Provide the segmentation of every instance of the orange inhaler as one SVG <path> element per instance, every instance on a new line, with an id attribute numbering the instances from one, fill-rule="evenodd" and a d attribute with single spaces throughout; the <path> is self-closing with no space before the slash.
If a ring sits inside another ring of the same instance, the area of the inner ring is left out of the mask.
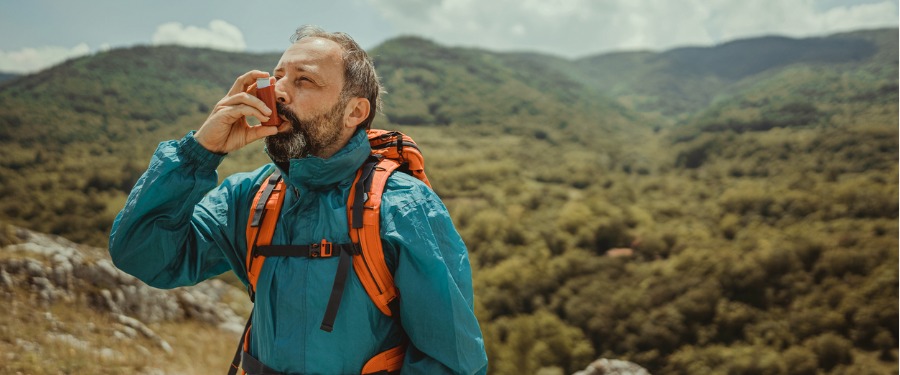
<path id="1" fill-rule="evenodd" d="M 276 99 L 274 91 L 274 77 L 270 77 L 266 78 L 258 78 L 256 85 L 256 97 L 263 101 L 272 112 L 272 114 L 267 122 L 261 122 L 261 125 L 274 126 L 280 125 L 282 121 L 278 114 L 276 104 Z"/>

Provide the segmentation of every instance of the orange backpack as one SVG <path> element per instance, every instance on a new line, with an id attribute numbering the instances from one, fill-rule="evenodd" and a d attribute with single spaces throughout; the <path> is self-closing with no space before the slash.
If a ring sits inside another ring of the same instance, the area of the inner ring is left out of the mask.
<path id="1" fill-rule="evenodd" d="M 380 213 L 382 192 L 389 176 L 396 170 L 404 171 L 431 186 L 424 172 L 424 159 L 415 142 L 409 137 L 399 132 L 380 130 L 366 130 L 373 153 L 358 171 L 350 190 L 347 207 L 351 243 L 333 244 L 323 239 L 317 243 L 306 245 L 272 245 L 271 242 L 283 202 L 286 187 L 278 169 L 261 185 L 253 201 L 247 228 L 247 252 L 246 261 L 251 301 L 255 300 L 256 284 L 266 256 L 278 256 L 323 258 L 340 256 L 338 268 L 320 329 L 328 332 L 332 331 L 351 263 L 366 292 L 381 312 L 390 317 L 399 318 L 399 293 L 394 283 L 392 275 L 385 262 L 380 234 Z M 407 346 L 403 344 L 379 353 L 364 365 L 361 374 L 390 373 L 399 372 Z M 249 319 L 230 370 L 233 375 L 243 359 L 245 371 L 248 366 L 264 370 L 269 370 L 249 355 L 249 334 L 251 325 Z"/>

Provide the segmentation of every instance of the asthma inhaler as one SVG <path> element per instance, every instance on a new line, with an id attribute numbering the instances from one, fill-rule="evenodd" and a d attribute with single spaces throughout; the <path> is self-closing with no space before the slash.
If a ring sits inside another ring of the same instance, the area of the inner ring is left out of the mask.
<path id="1" fill-rule="evenodd" d="M 261 122 L 261 125 L 277 126 L 281 124 L 281 118 L 277 115 L 276 100 L 274 90 L 274 86 L 272 85 L 269 77 L 265 78 L 258 78 L 256 85 L 256 96 L 265 103 L 268 108 L 272 111 L 272 113 L 268 121 Z"/>

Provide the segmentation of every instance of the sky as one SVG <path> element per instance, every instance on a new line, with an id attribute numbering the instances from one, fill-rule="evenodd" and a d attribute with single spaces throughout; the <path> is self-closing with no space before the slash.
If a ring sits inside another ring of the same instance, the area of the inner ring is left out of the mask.
<path id="1" fill-rule="evenodd" d="M 353 36 L 363 48 L 370 49 L 391 38 L 403 35 L 417 35 L 446 46 L 476 47 L 496 51 L 529 51 L 574 58 L 618 51 L 648 50 L 661 51 L 684 46 L 710 46 L 738 39 L 767 35 L 780 35 L 798 38 L 823 36 L 845 31 L 899 26 L 898 0 L 332 0 L 328 1 L 286 0 L 254 1 L 219 0 L 215 1 L 183 0 L 0 0 L 0 72 L 33 73 L 68 59 L 109 49 L 141 45 L 177 44 L 249 52 L 279 52 L 285 49 L 294 30 L 304 24 L 318 25 L 329 31 L 343 31 Z"/>

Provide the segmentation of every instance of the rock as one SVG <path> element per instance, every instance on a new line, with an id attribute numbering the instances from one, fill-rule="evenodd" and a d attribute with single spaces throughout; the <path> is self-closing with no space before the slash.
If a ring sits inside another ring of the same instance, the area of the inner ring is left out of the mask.
<path id="1" fill-rule="evenodd" d="M 6 272 L 5 268 L 0 268 L 0 287 L 10 289 L 14 287 L 15 283 L 9 273 Z"/>
<path id="2" fill-rule="evenodd" d="M 29 353 L 27 352 L 35 353 L 39 353 L 42 351 L 42 347 L 38 344 L 34 342 L 29 341 L 17 338 L 16 337 L 15 342 L 16 347 L 22 348 L 22 353 Z"/>
<path id="3" fill-rule="evenodd" d="M 51 261 L 52 279 L 57 286 L 66 291 L 71 291 L 73 283 L 73 273 L 74 267 L 69 259 L 58 253 L 52 256 Z"/>
<path id="4" fill-rule="evenodd" d="M 118 330 L 114 330 L 116 331 L 113 331 L 112 337 L 118 340 L 123 341 L 128 341 L 133 337 L 130 337 L 126 334 Z"/>
<path id="5" fill-rule="evenodd" d="M 60 342 L 68 345 L 74 348 L 79 350 L 86 351 L 90 348 L 90 344 L 86 341 L 77 338 L 70 334 L 62 333 L 51 333 L 53 332 L 47 334 L 47 338 L 52 341 Z"/>
<path id="6" fill-rule="evenodd" d="M 46 275 L 43 265 L 38 261 L 31 259 L 24 259 L 23 267 L 26 274 L 34 278 L 44 278 Z"/>
<path id="7" fill-rule="evenodd" d="M 41 304 L 46 306 L 53 302 L 60 293 L 56 290 L 53 283 L 48 279 L 44 277 L 33 277 L 31 281 L 33 289 L 36 293 Z"/>
<path id="8" fill-rule="evenodd" d="M 225 322 L 227 323 L 222 323 L 218 325 L 219 329 L 239 335 L 244 334 L 245 324 L 247 323 L 235 322 Z"/>
<path id="9" fill-rule="evenodd" d="M 236 325 L 239 326 L 238 333 L 243 331 L 243 319 L 224 303 L 218 302 L 227 293 L 227 289 L 234 289 L 220 280 L 211 280 L 208 282 L 197 285 L 191 288 L 181 288 L 179 295 L 179 303 L 184 309 L 187 316 L 191 318 L 212 324 L 216 324 L 229 330 Z"/>
<path id="10" fill-rule="evenodd" d="M 53 330 L 61 330 L 65 324 L 56 319 L 56 318 L 51 312 L 47 311 L 48 312 L 44 312 L 44 317 L 46 321 L 50 324 L 50 329 Z"/>
<path id="11" fill-rule="evenodd" d="M 132 340 L 143 335 L 167 353 L 174 351 L 170 344 L 146 325 L 152 323 L 190 319 L 200 321 L 237 334 L 243 331 L 244 319 L 235 312 L 236 307 L 225 304 L 223 300 L 239 301 L 235 294 L 245 294 L 242 290 L 219 280 L 212 280 L 187 288 L 164 290 L 153 288 L 116 268 L 110 259 L 107 250 L 79 245 L 60 237 L 38 233 L 14 227 L 17 242 L 0 248 L 4 255 L 0 262 L 0 293 L 28 293 L 31 301 L 36 301 L 45 306 L 56 303 L 79 301 L 113 317 L 112 336 L 119 340 Z M 48 338 L 77 347 L 86 343 L 71 334 L 48 333 Z M 15 343 L 20 352 L 39 351 L 41 345 L 18 339 Z M 101 359 L 113 359 L 123 355 L 111 348 L 99 354 Z M 64 331 L 62 323 L 51 321 L 50 332 Z M 7 310 L 15 313 L 17 307 L 14 299 Z"/>
<path id="12" fill-rule="evenodd" d="M 601 358 L 595 361 L 582 371 L 577 372 L 572 375 L 651 375 L 648 371 L 642 367 L 634 363 L 621 360 Z"/>
<path id="13" fill-rule="evenodd" d="M 119 308 L 119 306 L 113 299 L 112 293 L 107 289 L 103 289 L 98 293 L 102 299 L 104 307 L 109 311 L 115 314 L 120 314 L 123 312 Z"/>
<path id="14" fill-rule="evenodd" d="M 134 329 L 153 341 L 168 354 L 172 354 L 173 352 L 171 345 L 158 335 L 151 329 L 138 320 L 121 314 L 116 316 L 118 322 L 123 325 Z"/>
<path id="15" fill-rule="evenodd" d="M 121 353 L 110 348 L 102 348 L 98 353 L 101 359 L 107 361 L 117 360 L 123 357 Z"/>

